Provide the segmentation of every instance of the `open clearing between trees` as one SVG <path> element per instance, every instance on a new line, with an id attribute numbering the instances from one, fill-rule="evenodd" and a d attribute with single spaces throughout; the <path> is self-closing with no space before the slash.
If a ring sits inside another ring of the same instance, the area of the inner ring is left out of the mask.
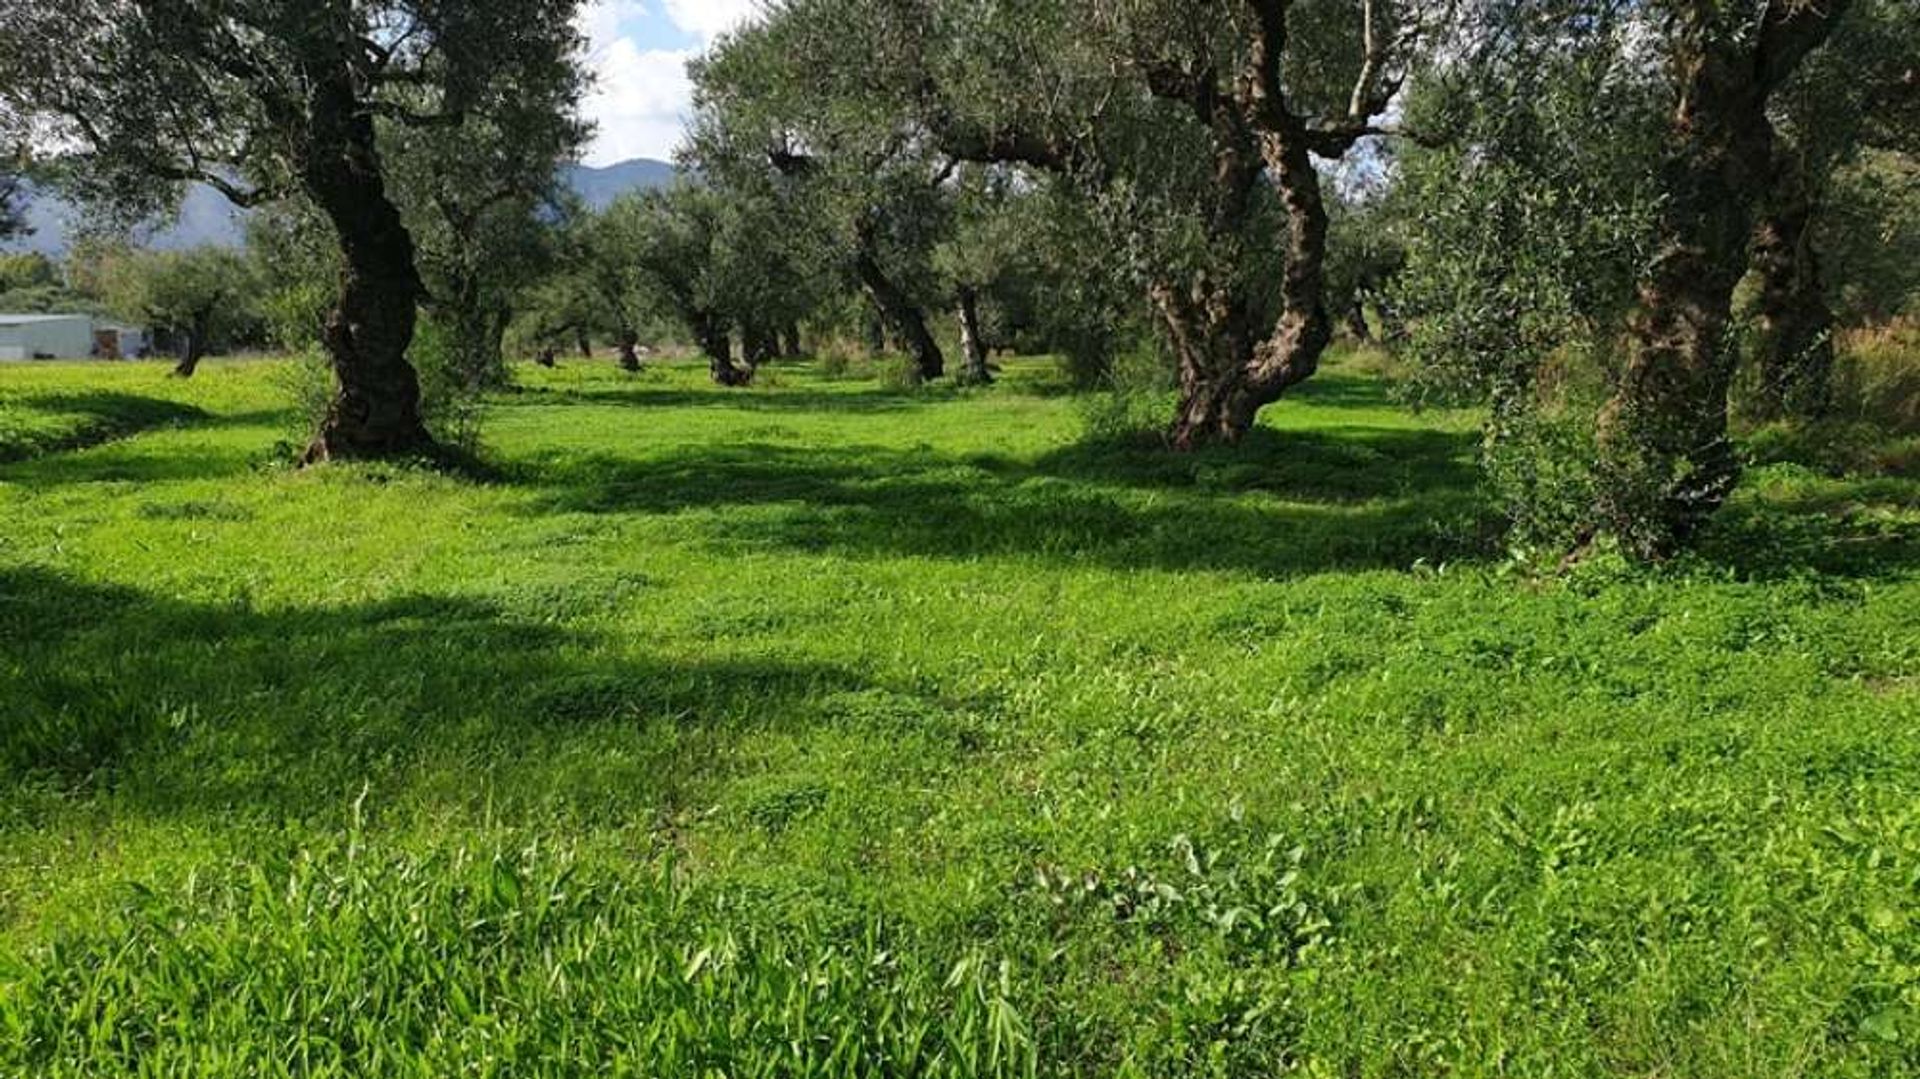
<path id="1" fill-rule="evenodd" d="M 1920 1065 L 1920 480 L 1831 478 L 1790 462 L 1756 466 L 1695 556 L 1652 571 L 1603 559 L 1539 580 L 1502 556 L 1477 489 L 1474 416 L 1409 412 L 1350 362 L 1299 388 L 1240 449 L 1185 456 L 1084 444 L 1076 405 L 1041 362 L 1017 362 L 993 390 L 886 392 L 798 365 L 769 368 L 751 391 L 719 390 L 695 367 L 526 369 L 490 410 L 483 478 L 365 465 L 291 471 L 273 445 L 294 435 L 276 364 L 211 362 L 189 383 L 154 365 L 38 365 L 0 370 L 0 605 L 0 1075 L 1275 1075 L 1897 1076 Z"/>

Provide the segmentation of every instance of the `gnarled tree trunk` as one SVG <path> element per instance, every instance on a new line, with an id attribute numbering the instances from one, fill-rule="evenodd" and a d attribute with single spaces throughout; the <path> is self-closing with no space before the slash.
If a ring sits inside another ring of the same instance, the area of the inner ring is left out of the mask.
<path id="1" fill-rule="evenodd" d="M 1203 274 L 1185 287 L 1162 282 L 1150 288 L 1150 297 L 1165 329 L 1175 359 L 1179 399 L 1168 440 L 1176 450 L 1190 450 L 1209 443 L 1237 443 L 1253 425 L 1260 404 L 1249 395 L 1246 377 L 1254 352 L 1245 303 L 1226 289 L 1213 289 Z"/>
<path id="2" fill-rule="evenodd" d="M 908 351 L 918 377 L 922 382 L 944 376 L 944 356 L 927 328 L 923 312 L 902 290 L 891 281 L 871 252 L 863 247 L 856 257 L 856 272 L 887 323 Z"/>
<path id="3" fill-rule="evenodd" d="M 630 327 L 622 327 L 616 337 L 617 362 L 621 370 L 631 373 L 638 373 L 642 368 L 638 352 L 638 334 Z"/>
<path id="4" fill-rule="evenodd" d="M 754 369 L 777 358 L 779 351 L 779 333 L 749 321 L 741 326 L 742 346 L 742 357 L 748 369 Z"/>
<path id="5" fill-rule="evenodd" d="M 1722 26 L 1715 4 L 1690 7 L 1678 35 L 1680 99 L 1672 116 L 1661 176 L 1663 202 L 1658 223 L 1659 251 L 1639 291 L 1639 308 L 1632 325 L 1633 347 L 1615 395 L 1601 416 L 1599 433 L 1602 453 L 1600 523 L 1643 556 L 1660 557 L 1685 544 L 1737 486 L 1741 468 L 1728 433 L 1728 402 L 1735 358 L 1728 341 L 1732 295 L 1745 270 L 1756 204 L 1768 185 L 1773 163 L 1773 132 L 1766 111 L 1769 96 L 1829 34 L 1848 0 L 1815 5 L 1772 0 L 1756 34 Z"/>
<path id="6" fill-rule="evenodd" d="M 1328 216 L 1304 135 L 1267 132 L 1261 137 L 1262 155 L 1287 211 L 1287 261 L 1281 285 L 1281 311 L 1265 338 L 1258 339 L 1244 300 L 1199 285 L 1187 296 L 1170 289 L 1157 290 L 1154 299 L 1172 334 L 1180 368 L 1181 401 L 1169 439 L 1175 449 L 1190 450 L 1208 443 L 1238 443 L 1253 427 L 1260 410 L 1318 371 L 1318 363 L 1332 337 L 1332 324 L 1324 303 Z"/>
<path id="7" fill-rule="evenodd" d="M 1758 298 L 1759 334 L 1756 344 L 1758 375 L 1756 411 L 1766 419 L 1789 415 L 1812 417 L 1824 413 L 1830 403 L 1830 380 L 1834 359 L 1833 336 L 1835 321 L 1825 290 L 1813 237 L 1817 206 L 1798 164 L 1784 159 L 1776 164 L 1773 184 L 1763 204 L 1753 235 L 1751 263 L 1760 285 Z"/>
<path id="8" fill-rule="evenodd" d="M 582 327 L 576 327 L 574 331 L 575 341 L 580 356 L 584 359 L 591 359 L 593 354 L 591 339 L 586 329 Z"/>
<path id="9" fill-rule="evenodd" d="M 728 387 L 748 386 L 754 374 L 751 369 L 738 366 L 733 362 L 731 333 L 725 321 L 715 316 L 700 314 L 689 319 L 700 347 L 709 360 L 710 375 L 715 384 Z"/>
<path id="10" fill-rule="evenodd" d="M 801 357 L 804 353 L 801 329 L 798 323 L 791 323 L 786 326 L 781 334 L 781 351 L 784 358 L 793 359 Z"/>
<path id="11" fill-rule="evenodd" d="M 1346 313 L 1346 323 L 1348 331 L 1356 341 L 1363 343 L 1372 343 L 1373 334 L 1366 317 L 1364 300 L 1356 297 L 1349 306 Z"/>
<path id="12" fill-rule="evenodd" d="M 335 395 L 302 463 L 430 454 L 436 446 L 423 421 L 419 381 L 407 358 L 423 290 L 416 270 L 414 244 L 386 190 L 377 151 L 372 117 L 360 107 L 344 62 L 333 76 L 318 79 L 308 94 L 309 145 L 301 163 L 302 185 L 332 224 L 343 256 L 338 298 L 323 325 L 322 336 L 336 379 Z"/>
<path id="13" fill-rule="evenodd" d="M 960 332 L 960 344 L 964 366 L 961 378 L 965 383 L 983 385 L 993 382 L 980 326 L 978 290 L 969 285 L 963 285 L 958 290 L 957 320 Z"/>
<path id="14" fill-rule="evenodd" d="M 209 308 L 194 312 L 185 330 L 181 356 L 172 373 L 173 377 L 190 378 L 194 376 L 205 353 L 213 311 Z"/>

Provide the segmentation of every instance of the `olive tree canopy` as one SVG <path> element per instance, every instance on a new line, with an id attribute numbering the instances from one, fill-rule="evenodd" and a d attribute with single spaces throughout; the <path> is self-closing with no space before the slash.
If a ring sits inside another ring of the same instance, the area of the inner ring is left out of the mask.
<path id="1" fill-rule="evenodd" d="M 413 241 L 388 190 L 376 132 L 381 122 L 420 128 L 458 127 L 470 117 L 577 77 L 572 66 L 580 41 L 572 22 L 577 0 L 12 0 L 0 10 L 0 93 L 5 105 L 32 120 L 42 143 L 67 153 L 78 193 L 95 205 L 141 216 L 168 207 L 186 181 L 206 183 L 242 206 L 294 195 L 309 199 L 332 226 L 343 258 L 338 294 L 322 335 L 338 382 L 336 393 L 307 458 L 407 455 L 433 446 L 420 415 L 418 379 L 406 358 L 422 293 Z"/>

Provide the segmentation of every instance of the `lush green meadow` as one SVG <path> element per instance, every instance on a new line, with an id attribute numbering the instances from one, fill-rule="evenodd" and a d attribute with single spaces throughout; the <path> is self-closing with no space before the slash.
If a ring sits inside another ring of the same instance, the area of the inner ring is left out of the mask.
<path id="1" fill-rule="evenodd" d="M 1082 441 L 1080 407 L 1036 361 L 992 389 L 891 392 L 797 364 L 728 392 L 677 366 L 627 378 L 606 363 L 528 370 L 489 410 L 483 473 L 284 465 L 295 426 L 273 363 L 213 363 L 187 383 L 152 365 L 0 367 L 0 862 L 0 1076 L 731 1076 L 1905 1076 L 1920 1065 L 1920 479 L 1832 475 L 1786 461 L 1757 468 L 1698 556 L 1651 571 L 1596 558 L 1556 576 L 1505 556 L 1477 487 L 1472 416 L 1408 412 L 1351 364 L 1304 386 L 1241 450 L 1185 457 Z"/>

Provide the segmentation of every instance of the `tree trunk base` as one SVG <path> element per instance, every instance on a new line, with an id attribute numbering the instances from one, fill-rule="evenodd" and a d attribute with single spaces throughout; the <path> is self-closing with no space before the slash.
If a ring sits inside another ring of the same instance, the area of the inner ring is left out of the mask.
<path id="1" fill-rule="evenodd" d="M 1245 376 L 1236 373 L 1225 378 L 1189 384 L 1180 401 L 1174 421 L 1167 433 L 1168 445 L 1178 452 L 1189 452 L 1208 446 L 1238 444 L 1255 426 L 1260 409 L 1278 394 L 1264 396 L 1258 393 Z"/>
<path id="2" fill-rule="evenodd" d="M 749 386 L 753 379 L 753 370 L 735 365 L 729 360 L 713 360 L 710 364 L 710 373 L 715 385 L 731 388 L 739 388 Z"/>
<path id="3" fill-rule="evenodd" d="M 375 418 L 351 415 L 342 408 L 343 402 L 337 401 L 299 460 L 300 467 L 336 461 L 415 459 L 420 458 L 439 459 L 442 449 L 423 424 L 416 419 L 410 421 L 397 418 Z"/>

